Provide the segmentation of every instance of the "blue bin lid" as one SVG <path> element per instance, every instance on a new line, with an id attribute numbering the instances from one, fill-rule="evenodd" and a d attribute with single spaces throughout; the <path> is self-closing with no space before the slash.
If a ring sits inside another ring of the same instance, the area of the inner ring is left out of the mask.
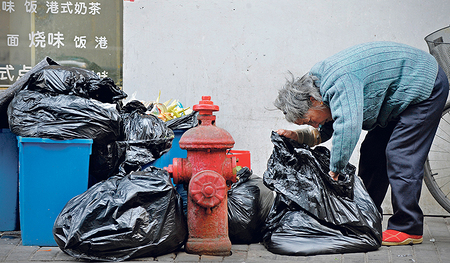
<path id="1" fill-rule="evenodd" d="M 41 143 L 64 143 L 75 144 L 73 143 L 82 144 L 91 144 L 93 143 L 93 139 L 81 139 L 61 140 L 55 140 L 47 138 L 27 137 L 17 136 L 18 143 L 24 142 Z"/>

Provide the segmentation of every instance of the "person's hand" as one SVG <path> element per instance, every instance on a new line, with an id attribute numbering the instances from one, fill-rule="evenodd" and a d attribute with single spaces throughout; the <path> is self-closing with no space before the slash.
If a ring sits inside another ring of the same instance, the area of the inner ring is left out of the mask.
<path id="1" fill-rule="evenodd" d="M 320 133 L 317 129 L 312 127 L 313 126 L 305 125 L 301 127 L 301 128 L 294 131 L 282 129 L 277 130 L 277 133 L 281 136 L 283 136 L 291 139 L 297 141 L 297 142 L 306 144 L 311 147 L 312 147 L 321 143 L 321 140 Z"/>
<path id="2" fill-rule="evenodd" d="M 331 171 L 329 171 L 329 174 L 333 180 L 338 181 L 339 173 L 335 173 Z"/>
<path id="3" fill-rule="evenodd" d="M 283 136 L 293 140 L 298 141 L 298 136 L 296 132 L 294 131 L 282 129 L 280 129 L 276 131 L 280 136 Z"/>

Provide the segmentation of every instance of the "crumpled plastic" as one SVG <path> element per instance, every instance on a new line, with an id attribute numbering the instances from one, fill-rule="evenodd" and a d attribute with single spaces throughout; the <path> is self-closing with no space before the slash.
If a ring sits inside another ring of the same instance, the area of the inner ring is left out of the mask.
<path id="1" fill-rule="evenodd" d="M 194 111 L 189 114 L 181 116 L 182 117 L 172 119 L 166 122 L 167 127 L 168 127 L 173 130 L 181 129 L 181 130 L 185 129 L 189 129 L 197 126 L 198 124 L 197 115 L 198 117 L 198 112 Z"/>
<path id="2" fill-rule="evenodd" d="M 80 68 L 55 65 L 50 65 L 32 75 L 26 85 L 25 89 L 46 93 L 70 95 L 74 95 L 90 99 L 95 99 L 104 103 L 115 103 L 128 96 L 116 86 L 111 78 L 101 78 L 92 71 Z"/>
<path id="3" fill-rule="evenodd" d="M 174 137 L 174 133 L 171 129 L 167 127 L 165 123 L 154 115 L 150 114 L 146 114 L 146 108 L 140 101 L 131 101 L 124 106 L 121 114 L 123 122 L 123 139 L 116 142 L 119 153 L 118 156 L 123 156 L 119 169 L 121 174 L 126 174 L 134 170 L 138 170 L 143 166 L 157 159 L 162 155 L 170 150 Z"/>
<path id="4" fill-rule="evenodd" d="M 187 240 L 187 225 L 180 197 L 171 183 L 169 174 L 165 170 L 154 167 L 149 167 L 143 171 L 133 172 L 123 177 L 114 176 L 89 188 L 86 192 L 75 197 L 69 201 L 55 220 L 53 231 L 54 238 L 61 250 L 69 255 L 78 259 L 101 261 L 121 261 L 139 257 L 155 257 L 173 252 L 180 249 Z"/>
<path id="5" fill-rule="evenodd" d="M 313 149 L 272 132 L 271 138 L 274 145 L 274 149 L 268 161 L 267 168 L 263 176 L 264 185 L 277 193 L 274 204 L 266 220 L 265 232 L 263 243 L 268 250 L 276 254 L 293 255 L 309 255 L 339 253 L 362 252 L 378 249 L 381 245 L 381 223 L 382 217 L 366 190 L 360 178 L 355 175 L 355 167 L 349 163 L 341 174 L 338 181 L 334 181 L 328 174 L 330 153 L 326 147 L 318 146 Z"/>
<path id="6" fill-rule="evenodd" d="M 58 140 L 68 140 L 80 138 L 93 139 L 95 143 L 107 143 L 120 138 L 121 124 L 121 117 L 117 109 L 115 104 L 105 103 L 92 99 L 88 99 L 73 95 L 42 93 L 35 91 L 24 89 L 15 95 L 8 108 L 9 125 L 12 132 L 19 136 L 30 137 L 48 138 Z"/>
<path id="7" fill-rule="evenodd" d="M 173 131 L 166 126 L 164 122 L 155 116 L 150 114 L 146 114 L 146 108 L 143 103 L 133 99 L 121 108 L 120 114 L 122 122 L 121 133 L 121 137 L 115 141 L 107 144 L 93 144 L 90 167 L 90 186 L 113 175 L 119 175 L 123 176 L 133 171 L 138 171 L 142 167 L 158 158 L 165 153 L 170 150 L 174 136 Z"/>
<path id="8" fill-rule="evenodd" d="M 232 184 L 230 190 L 228 190 L 228 222 L 229 238 L 233 244 L 245 244 L 262 242 L 264 222 L 267 215 L 268 214 L 273 203 L 274 197 L 273 193 L 262 184 L 262 178 L 253 175 L 252 172 L 248 167 L 244 167 L 237 172 L 238 181 Z"/>
<path id="9" fill-rule="evenodd" d="M 9 88 L 2 92 L 0 92 L 0 128 L 9 128 L 7 111 L 9 104 L 13 99 L 15 94 L 21 90 L 28 81 L 31 76 L 35 73 L 50 65 L 58 65 L 58 63 L 54 61 L 49 57 L 46 57 L 38 63 L 30 70 L 26 73 L 19 79 L 10 86 Z"/>
<path id="10" fill-rule="evenodd" d="M 121 119 L 118 109 L 121 100 L 127 96 L 124 92 L 119 89 L 110 78 L 101 78 L 93 72 L 79 68 L 49 65 L 33 73 L 14 96 L 8 107 L 8 120 L 11 131 L 17 135 L 25 137 L 33 137 L 48 138 L 58 140 L 67 140 L 79 138 L 91 138 L 96 143 L 106 144 L 119 138 L 121 134 Z"/>
<path id="11" fill-rule="evenodd" d="M 124 140 L 129 141 L 146 140 L 150 140 L 160 138 L 173 137 L 173 131 L 161 120 L 156 116 L 152 114 L 146 114 L 146 110 L 145 105 L 138 101 L 131 101 L 126 104 L 123 108 L 121 112 L 123 121 L 124 136 Z"/>

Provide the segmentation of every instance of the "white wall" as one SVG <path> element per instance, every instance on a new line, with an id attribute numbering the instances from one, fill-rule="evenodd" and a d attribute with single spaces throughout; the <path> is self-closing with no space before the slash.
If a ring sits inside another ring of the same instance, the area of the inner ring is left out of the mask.
<path id="1" fill-rule="evenodd" d="M 176 0 L 162 1 L 136 0 L 132 2 L 124 2 L 124 91 L 131 96 L 135 91 L 137 98 L 146 101 L 154 101 L 161 89 L 161 100 L 178 99 L 186 106 L 196 105 L 203 95 L 210 95 L 214 103 L 220 107 L 220 111 L 216 113 L 218 126 L 230 132 L 236 142 L 234 149 L 251 151 L 252 158 L 252 168 L 255 175 L 262 176 L 273 147 L 270 138 L 271 131 L 281 128 L 295 128 L 284 120 L 281 112 L 275 111 L 272 103 L 290 70 L 296 76 L 302 76 L 317 62 L 347 47 L 364 42 L 386 40 L 404 43 L 428 51 L 424 38 L 428 34 L 450 24 L 450 4 L 445 0 L 407 0 L 403 1 L 381 0 L 374 1 L 348 0 L 317 0 L 313 1 L 297 0 L 230 0 L 188 1 Z M 427 203 L 421 206 L 427 214 L 445 213 L 428 194 L 424 192 L 423 199 Z M 351 159 L 352 164 L 358 163 L 358 148 Z"/>

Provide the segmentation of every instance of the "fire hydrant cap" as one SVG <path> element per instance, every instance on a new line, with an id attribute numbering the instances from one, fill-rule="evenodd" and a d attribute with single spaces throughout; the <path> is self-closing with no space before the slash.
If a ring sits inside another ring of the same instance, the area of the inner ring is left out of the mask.
<path id="1" fill-rule="evenodd" d="M 234 147 L 235 142 L 231 135 L 225 130 L 221 128 L 214 126 L 197 126 L 186 131 L 181 138 L 179 142 L 180 149 L 197 149 L 202 148 L 225 149 L 230 149 Z"/>
<path id="2" fill-rule="evenodd" d="M 199 103 L 199 104 L 193 106 L 193 110 L 196 111 L 198 111 L 201 115 L 203 110 L 211 114 L 211 112 L 215 111 L 219 111 L 219 106 L 214 104 L 211 100 L 211 96 L 202 96 L 202 100 Z"/>

